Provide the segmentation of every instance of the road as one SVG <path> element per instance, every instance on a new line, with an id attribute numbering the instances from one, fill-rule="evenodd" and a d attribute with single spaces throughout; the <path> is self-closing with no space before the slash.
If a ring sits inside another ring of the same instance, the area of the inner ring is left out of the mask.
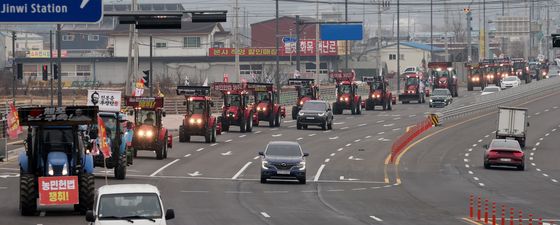
<path id="1" fill-rule="evenodd" d="M 336 115 L 333 131 L 323 131 L 318 129 L 296 130 L 294 121 L 286 119 L 280 128 L 258 127 L 251 133 L 239 133 L 235 127 L 229 132 L 219 136 L 217 144 L 205 144 L 202 137 L 193 138 L 194 143 L 178 143 L 177 138 L 167 160 L 156 160 L 153 153 L 141 152 L 128 171 L 128 177 L 125 181 L 114 180 L 110 170 L 108 183 L 151 183 L 161 190 L 166 208 L 175 208 L 176 218 L 168 224 L 372 224 L 467 224 L 469 196 L 473 194 L 553 220 L 559 217 L 553 212 L 560 205 L 557 193 L 560 172 L 555 161 L 559 153 L 555 152 L 555 140 L 560 134 L 560 98 L 545 97 L 521 103 L 521 106 L 530 108 L 531 124 L 527 149 L 533 156 L 524 172 L 497 169 L 485 170 L 482 166 L 482 145 L 490 141 L 497 114 L 478 115 L 447 122 L 442 127 L 432 128 L 400 158 L 396 165 L 385 165 L 392 143 L 410 126 L 424 119 L 425 115 L 438 110 L 428 108 L 427 104 L 398 104 L 390 111 L 368 111 L 361 115 Z M 292 182 L 276 181 L 265 184 L 259 184 L 260 159 L 257 154 L 272 140 L 298 141 L 310 155 L 307 162 L 307 185 L 302 185 Z M 0 166 L 0 201 L 7 203 L 0 205 L 1 224 L 85 224 L 85 217 L 57 209 L 47 209 L 37 217 L 20 217 L 18 210 L 18 168 L 16 162 L 11 161 Z M 461 91 L 461 97 L 454 102 L 458 106 L 473 104 L 479 92 Z M 104 169 L 97 168 L 96 187 L 105 184 Z"/>

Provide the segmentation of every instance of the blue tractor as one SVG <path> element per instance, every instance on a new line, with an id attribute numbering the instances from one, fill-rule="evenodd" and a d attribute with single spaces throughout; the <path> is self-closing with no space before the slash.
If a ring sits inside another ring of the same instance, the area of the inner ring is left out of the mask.
<path id="1" fill-rule="evenodd" d="M 106 128 L 108 145 L 111 147 L 111 156 L 105 159 L 102 152 L 98 155 L 94 156 L 94 167 L 106 167 L 110 169 L 114 169 L 114 175 L 116 179 L 125 179 L 128 165 L 132 165 L 133 161 L 131 146 L 133 131 L 131 127 L 131 123 L 127 121 L 126 114 L 118 112 L 99 112 L 98 115 L 103 121 Z M 97 132 L 97 127 L 95 124 L 90 131 L 90 136 L 96 137 Z"/>
<path id="2" fill-rule="evenodd" d="M 53 185 L 57 185 L 57 190 L 63 190 L 58 188 L 63 180 L 67 193 L 59 191 L 58 200 L 56 194 L 53 202 L 47 205 L 70 204 L 74 205 L 74 210 L 83 213 L 93 208 L 95 187 L 93 158 L 89 150 L 84 146 L 84 132 L 80 132 L 80 126 L 96 124 L 97 106 L 69 106 L 67 107 L 27 107 L 18 109 L 20 125 L 29 127 L 25 143 L 25 151 L 19 155 L 20 179 L 19 208 L 21 215 L 28 216 L 37 215 L 37 198 L 43 206 L 45 201 L 53 200 L 51 195 L 39 194 L 51 190 L 55 190 Z M 71 192 L 69 197 L 67 192 Z"/>

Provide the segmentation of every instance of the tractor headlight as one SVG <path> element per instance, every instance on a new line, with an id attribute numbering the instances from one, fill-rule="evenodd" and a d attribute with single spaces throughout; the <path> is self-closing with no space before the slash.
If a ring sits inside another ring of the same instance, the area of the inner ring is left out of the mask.
<path id="1" fill-rule="evenodd" d="M 304 104 L 303 100 L 298 103 L 301 105 L 303 105 Z"/>
<path id="2" fill-rule="evenodd" d="M 429 99 L 430 104 L 432 102 L 434 101 L 431 99 Z"/>
<path id="3" fill-rule="evenodd" d="M 143 130 L 139 130 L 138 135 L 141 137 L 146 135 L 146 132 Z"/>
<path id="4" fill-rule="evenodd" d="M 306 169 L 306 163 L 307 162 L 303 161 L 299 163 L 298 166 L 299 170 L 301 171 Z"/>
<path id="5" fill-rule="evenodd" d="M 345 101 L 348 101 L 350 99 L 347 97 L 346 96 Z"/>
<path id="6" fill-rule="evenodd" d="M 340 101 L 344 101 L 344 98 L 342 97 L 340 97 Z"/>
<path id="7" fill-rule="evenodd" d="M 68 175 L 68 165 L 66 162 L 63 167 L 62 174 L 63 175 L 65 176 Z"/>
<path id="8" fill-rule="evenodd" d="M 261 163 L 262 170 L 263 169 L 268 169 L 269 163 L 268 165 L 268 161 L 263 160 Z"/>
<path id="9" fill-rule="evenodd" d="M 152 137 L 153 135 L 153 131 L 149 130 L 147 131 L 146 132 L 146 136 L 148 137 Z"/>
<path id="10" fill-rule="evenodd" d="M 54 171 L 51 164 L 49 164 L 48 167 L 48 175 L 53 176 L 54 175 Z"/>

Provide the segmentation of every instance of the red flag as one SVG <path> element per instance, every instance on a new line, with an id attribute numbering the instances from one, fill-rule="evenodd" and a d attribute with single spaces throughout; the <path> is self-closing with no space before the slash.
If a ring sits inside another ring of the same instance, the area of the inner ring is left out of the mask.
<path id="1" fill-rule="evenodd" d="M 98 115 L 98 140 L 99 148 L 103 154 L 105 159 L 111 157 L 111 149 L 109 145 L 108 144 L 106 128 L 104 123 L 102 119 Z"/>
<path id="2" fill-rule="evenodd" d="M 13 101 L 9 101 L 8 104 L 9 104 L 10 112 L 9 112 L 7 117 L 8 127 L 8 135 L 10 139 L 15 139 L 19 136 L 18 135 L 22 133 L 22 128 L 19 124 L 19 118 L 17 110 Z"/>

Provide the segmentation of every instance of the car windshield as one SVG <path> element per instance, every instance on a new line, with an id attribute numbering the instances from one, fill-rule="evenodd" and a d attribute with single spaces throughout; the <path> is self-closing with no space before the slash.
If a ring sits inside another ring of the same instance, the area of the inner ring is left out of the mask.
<path id="1" fill-rule="evenodd" d="M 470 74 L 480 74 L 480 69 L 471 69 L 470 72 Z"/>
<path id="2" fill-rule="evenodd" d="M 270 96 L 268 92 L 257 92 L 256 95 L 256 101 L 259 102 L 266 101 L 270 101 Z"/>
<path id="3" fill-rule="evenodd" d="M 226 95 L 226 102 L 227 102 L 229 106 L 241 106 L 241 95 L 237 94 L 228 94 L 230 95 Z"/>
<path id="4" fill-rule="evenodd" d="M 511 149 L 520 149 L 520 146 L 518 142 L 517 141 L 509 140 L 493 140 L 490 146 L 491 149 L 498 149 L 502 148 Z"/>
<path id="5" fill-rule="evenodd" d="M 326 109 L 326 104 L 322 102 L 309 102 L 309 101 L 303 104 L 302 110 L 322 111 L 325 111 Z"/>
<path id="6" fill-rule="evenodd" d="M 303 86 L 298 89 L 300 97 L 301 96 L 313 96 L 313 89 L 311 87 L 307 87 Z"/>
<path id="7" fill-rule="evenodd" d="M 351 92 L 351 85 L 340 85 L 339 88 L 339 92 L 343 94 L 347 94 Z"/>
<path id="8" fill-rule="evenodd" d="M 142 217 L 155 219 L 156 218 L 162 218 L 162 210 L 158 195 L 154 193 L 136 193 L 132 194 L 105 194 L 100 197 L 98 210 L 99 220 L 124 218 L 129 217 Z"/>
<path id="9" fill-rule="evenodd" d="M 416 78 L 407 78 L 405 86 L 406 84 L 406 86 L 413 85 L 417 85 L 418 83 L 418 79 Z"/>
<path id="10" fill-rule="evenodd" d="M 513 64 L 514 69 L 523 69 L 525 65 L 523 64 L 525 63 L 519 62 Z"/>
<path id="11" fill-rule="evenodd" d="M 433 95 L 442 96 L 448 95 L 449 94 L 449 90 L 445 89 L 436 89 L 433 91 Z"/>
<path id="12" fill-rule="evenodd" d="M 154 111 L 146 110 L 138 110 L 136 113 L 137 123 L 140 125 L 147 125 L 154 126 L 155 124 L 155 113 Z"/>
<path id="13" fill-rule="evenodd" d="M 493 92 L 491 93 L 496 92 L 497 92 L 501 89 L 498 87 L 488 87 L 484 89 L 484 92 Z"/>
<path id="14" fill-rule="evenodd" d="M 297 144 L 269 144 L 266 149 L 265 154 L 266 156 L 287 157 L 299 157 L 303 156 L 300 146 Z"/>
<path id="15" fill-rule="evenodd" d="M 504 78 L 504 81 L 516 81 L 517 80 L 516 77 L 512 76 Z"/>
<path id="16" fill-rule="evenodd" d="M 188 109 L 191 114 L 204 114 L 205 110 L 205 101 L 191 101 L 188 105 Z"/>
<path id="17" fill-rule="evenodd" d="M 54 151 L 63 151 L 69 152 L 73 145 L 73 132 L 71 128 L 55 128 L 51 129 L 44 129 L 42 139 L 42 146 L 46 147 L 47 152 Z"/>

